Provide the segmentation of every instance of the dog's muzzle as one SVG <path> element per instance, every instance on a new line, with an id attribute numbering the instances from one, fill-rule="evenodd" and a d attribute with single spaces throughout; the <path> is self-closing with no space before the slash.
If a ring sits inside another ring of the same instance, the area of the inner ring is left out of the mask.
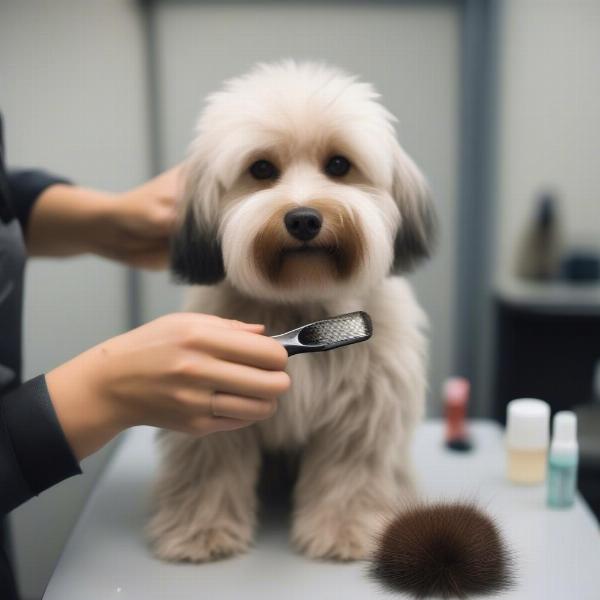
<path id="1" fill-rule="evenodd" d="M 285 287 L 295 287 L 313 283 L 323 286 L 330 282 L 349 278 L 363 261 L 365 245 L 361 229 L 351 214 L 343 207 L 327 201 L 313 201 L 308 205 L 287 205 L 276 210 L 267 220 L 255 239 L 253 249 L 254 260 L 260 272 L 273 284 Z"/>

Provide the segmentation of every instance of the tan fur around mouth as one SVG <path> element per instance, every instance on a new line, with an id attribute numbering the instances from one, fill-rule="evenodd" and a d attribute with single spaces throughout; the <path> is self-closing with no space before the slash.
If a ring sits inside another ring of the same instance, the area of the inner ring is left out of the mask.
<path id="1" fill-rule="evenodd" d="M 269 281 L 277 285 L 288 287 L 310 284 L 326 284 L 328 280 L 340 280 L 349 278 L 355 271 L 363 260 L 364 242 L 362 233 L 345 209 L 325 201 L 315 201 L 307 205 L 320 211 L 323 216 L 324 228 L 314 242 L 309 245 L 290 246 L 290 237 L 283 225 L 283 217 L 294 205 L 286 205 L 274 213 L 254 242 L 254 258 L 259 269 Z"/>

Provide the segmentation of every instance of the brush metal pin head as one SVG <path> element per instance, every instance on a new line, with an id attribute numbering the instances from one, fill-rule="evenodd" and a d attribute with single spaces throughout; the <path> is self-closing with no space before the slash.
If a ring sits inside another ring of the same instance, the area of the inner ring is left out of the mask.
<path id="1" fill-rule="evenodd" d="M 372 322 L 368 314 L 362 311 L 358 311 L 314 322 L 282 334 L 272 337 L 283 344 L 290 356 L 298 353 L 324 351 L 368 340 L 372 336 L 373 330 Z"/>

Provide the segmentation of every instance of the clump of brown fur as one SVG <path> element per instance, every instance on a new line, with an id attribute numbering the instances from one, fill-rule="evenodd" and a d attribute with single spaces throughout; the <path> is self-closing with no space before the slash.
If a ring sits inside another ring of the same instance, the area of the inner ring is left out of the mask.
<path id="1" fill-rule="evenodd" d="M 416 598 L 466 598 L 471 595 L 497 593 L 511 588 L 514 580 L 512 572 L 512 558 L 494 521 L 472 503 L 452 502 L 411 507 L 397 515 L 381 535 L 370 571 L 372 577 L 391 590 L 410 594 Z"/>

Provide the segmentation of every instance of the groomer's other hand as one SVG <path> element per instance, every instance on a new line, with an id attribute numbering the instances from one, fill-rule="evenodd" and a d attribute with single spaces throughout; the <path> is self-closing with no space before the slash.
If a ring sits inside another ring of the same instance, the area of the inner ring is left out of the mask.
<path id="1" fill-rule="evenodd" d="M 70 185 L 58 184 L 49 187 L 38 198 L 32 210 L 26 235 L 26 242 L 31 256 L 71 256 L 88 253 L 92 253 L 132 266 L 150 269 L 160 269 L 167 266 L 169 237 L 175 223 L 176 213 L 175 209 L 180 169 L 179 165 L 142 185 L 124 193 L 114 194 Z"/>
<path id="2" fill-rule="evenodd" d="M 276 398 L 290 387 L 290 379 L 284 370 L 287 363 L 287 352 L 279 343 L 262 334 L 263 327 L 194 313 L 182 313 L 169 315 L 102 343 L 46 374 L 47 385 L 60 423 L 75 453 L 80 459 L 95 451 L 123 429 L 140 424 L 151 425 L 196 435 L 241 428 L 272 416 L 277 406 Z"/>
<path id="3" fill-rule="evenodd" d="M 175 208 L 180 167 L 175 167 L 142 185 L 124 193 L 115 195 L 110 201 L 111 209 L 107 214 L 105 230 L 94 238 L 95 245 L 94 250 L 99 255 L 114 259 L 129 265 L 149 269 L 162 269 L 168 265 L 168 247 L 169 237 L 175 224 L 176 214 Z"/>

